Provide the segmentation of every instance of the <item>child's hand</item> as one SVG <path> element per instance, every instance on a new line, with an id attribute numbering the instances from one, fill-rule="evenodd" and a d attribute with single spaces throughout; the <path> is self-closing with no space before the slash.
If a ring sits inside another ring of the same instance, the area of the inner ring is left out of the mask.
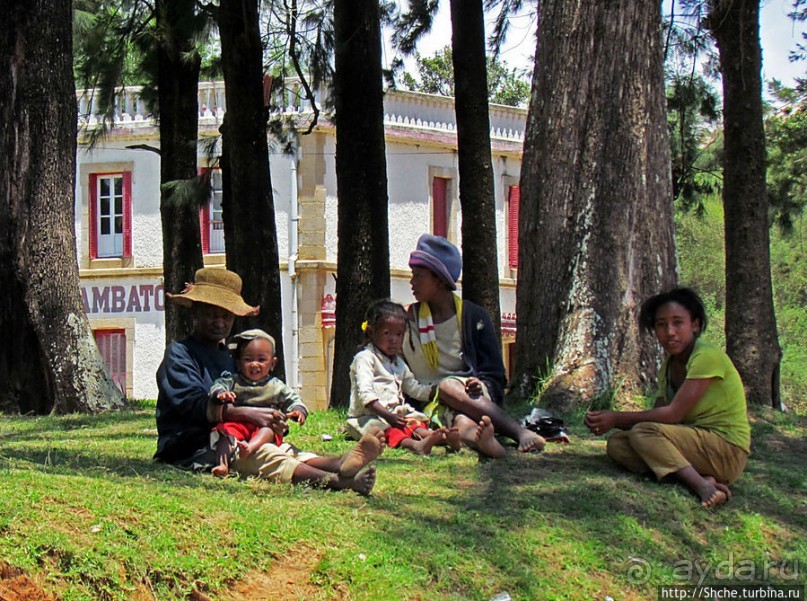
<path id="1" fill-rule="evenodd" d="M 225 391 L 217 394 L 217 399 L 223 403 L 234 403 L 236 400 L 236 394 L 232 391 Z"/>
<path id="2" fill-rule="evenodd" d="M 386 421 L 393 427 L 404 428 L 406 425 L 406 419 L 402 416 L 396 414 L 386 409 L 377 399 L 367 406 L 371 411 Z"/>
<path id="3" fill-rule="evenodd" d="M 403 428 L 407 427 L 407 421 L 405 417 L 394 413 L 387 410 L 385 415 L 381 415 L 392 427 Z"/>
<path id="4" fill-rule="evenodd" d="M 479 379 L 474 377 L 471 377 L 466 380 L 465 386 L 465 390 L 468 395 L 472 397 L 477 397 L 481 395 L 483 391 L 482 383 Z"/>
<path id="5" fill-rule="evenodd" d="M 617 412 L 604 410 L 602 411 L 591 411 L 586 414 L 585 419 L 585 424 L 591 432 L 597 435 L 603 434 L 616 427 L 617 427 L 616 420 Z"/>
<path id="6" fill-rule="evenodd" d="M 306 419 L 306 415 L 303 411 L 295 410 L 285 414 L 286 419 L 296 421 L 301 427 L 305 423 Z"/>

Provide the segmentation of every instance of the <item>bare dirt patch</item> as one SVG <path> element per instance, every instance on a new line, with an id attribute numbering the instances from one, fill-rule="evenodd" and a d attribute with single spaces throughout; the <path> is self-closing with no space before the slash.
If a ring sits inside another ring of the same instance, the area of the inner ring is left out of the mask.
<path id="1" fill-rule="evenodd" d="M 234 601 L 274 601 L 278 599 L 299 600 L 308 600 L 318 597 L 321 591 L 311 580 L 311 575 L 320 561 L 322 553 L 317 550 L 302 546 L 298 546 L 291 549 L 276 561 L 267 572 L 253 572 L 244 576 L 242 580 L 219 596 Z"/>
<path id="2" fill-rule="evenodd" d="M 4 562 L 0 561 L 0 601 L 55 601 L 55 597 L 47 593 L 42 589 L 41 585 L 30 578 L 22 571 L 16 568 L 10 566 Z"/>

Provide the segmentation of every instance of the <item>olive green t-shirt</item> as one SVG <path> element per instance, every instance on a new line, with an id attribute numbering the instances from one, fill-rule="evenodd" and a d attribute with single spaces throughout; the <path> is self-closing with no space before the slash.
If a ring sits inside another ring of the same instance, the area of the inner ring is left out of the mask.
<path id="1" fill-rule="evenodd" d="M 686 366 L 686 379 L 712 379 L 713 381 L 706 389 L 702 397 L 684 418 L 681 423 L 713 432 L 746 451 L 750 453 L 750 429 L 747 416 L 746 401 L 743 385 L 738 372 L 725 352 L 710 343 L 698 338 Z M 672 399 L 667 380 L 669 357 L 664 362 L 658 376 L 659 392 L 657 396 L 663 397 L 668 404 Z"/>

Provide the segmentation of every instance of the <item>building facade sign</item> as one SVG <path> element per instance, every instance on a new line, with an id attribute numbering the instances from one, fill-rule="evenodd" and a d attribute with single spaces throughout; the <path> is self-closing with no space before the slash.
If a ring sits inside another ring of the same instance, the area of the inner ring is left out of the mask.
<path id="1" fill-rule="evenodd" d="M 163 312 L 165 299 L 164 294 L 164 286 L 160 284 L 141 284 L 128 286 L 118 285 L 90 286 L 81 286 L 81 294 L 85 312 L 89 315 L 126 313 L 134 313 Z"/>

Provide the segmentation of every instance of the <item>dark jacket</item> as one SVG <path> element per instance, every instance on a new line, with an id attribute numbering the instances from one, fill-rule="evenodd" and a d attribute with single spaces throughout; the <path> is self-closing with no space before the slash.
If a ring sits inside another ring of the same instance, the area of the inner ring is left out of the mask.
<path id="1" fill-rule="evenodd" d="M 481 380 L 486 386 L 494 403 L 501 406 L 504 400 L 504 388 L 506 384 L 506 379 L 501 350 L 500 341 L 491 319 L 485 310 L 471 301 L 462 300 L 462 358 L 468 368 L 469 373 L 456 375 L 471 375 Z M 413 303 L 409 308 L 409 320 L 410 328 L 414 323 L 414 332 L 410 332 L 410 341 L 412 336 L 417 336 L 417 317 L 420 303 Z"/>
<path id="2" fill-rule="evenodd" d="M 463 300 L 462 321 L 463 358 L 475 376 L 485 383 L 491 396 L 491 400 L 500 407 L 503 403 L 506 379 L 501 350 L 501 344 L 491 319 L 487 312 L 481 307 L 472 302 Z"/>
<path id="3" fill-rule="evenodd" d="M 177 463 L 209 445 L 210 432 L 213 424 L 208 421 L 207 411 L 210 388 L 215 380 L 234 371 L 234 363 L 224 344 L 216 346 L 202 343 L 191 337 L 168 345 L 162 362 L 157 371 L 158 398 L 156 409 L 156 418 L 158 433 L 158 444 L 155 458 L 170 463 Z"/>

